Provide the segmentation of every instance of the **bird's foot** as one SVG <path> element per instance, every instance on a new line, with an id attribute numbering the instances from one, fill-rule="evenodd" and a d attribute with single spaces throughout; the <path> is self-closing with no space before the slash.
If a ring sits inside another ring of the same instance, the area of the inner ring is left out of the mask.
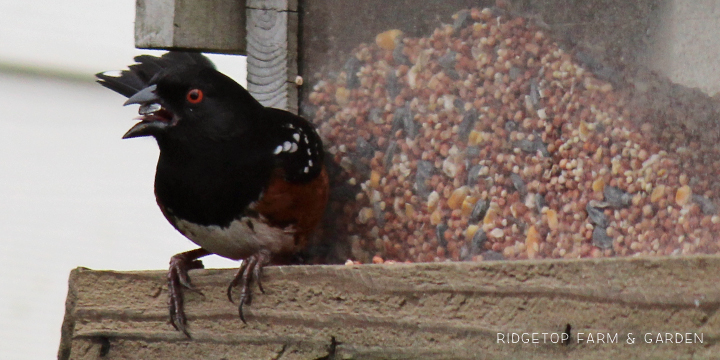
<path id="1" fill-rule="evenodd" d="M 210 253 L 202 248 L 174 255 L 171 259 L 169 270 L 167 275 L 169 292 L 168 306 L 169 308 L 170 322 L 176 330 L 183 332 L 190 339 L 190 335 L 187 329 L 187 319 L 184 310 L 184 288 L 200 294 L 204 296 L 201 292 L 191 284 L 188 271 L 194 269 L 199 269 L 203 268 L 202 261 L 197 259 Z"/>
<path id="2" fill-rule="evenodd" d="M 232 291 L 234 287 L 240 286 L 240 295 L 238 307 L 239 317 L 245 324 L 246 322 L 243 311 L 243 306 L 251 303 L 252 294 L 250 288 L 253 281 L 257 283 L 260 291 L 264 294 L 261 279 L 262 268 L 270 262 L 270 252 L 262 250 L 244 260 L 232 282 L 228 285 L 227 293 L 228 299 L 233 303 L 235 303 L 232 296 Z"/>

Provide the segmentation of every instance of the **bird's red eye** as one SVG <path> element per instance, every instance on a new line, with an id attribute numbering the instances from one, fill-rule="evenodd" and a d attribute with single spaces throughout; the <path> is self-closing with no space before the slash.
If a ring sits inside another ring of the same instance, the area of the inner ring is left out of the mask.
<path id="1" fill-rule="evenodd" d="M 197 104 L 201 102 L 203 99 L 203 92 L 199 89 L 192 89 L 187 93 L 186 97 L 187 101 L 193 104 Z"/>

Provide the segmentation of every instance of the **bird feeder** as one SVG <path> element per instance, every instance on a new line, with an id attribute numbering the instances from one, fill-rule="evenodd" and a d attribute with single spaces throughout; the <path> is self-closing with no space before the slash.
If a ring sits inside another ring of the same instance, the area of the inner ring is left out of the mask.
<path id="1" fill-rule="evenodd" d="M 268 267 L 264 275 L 265 294 L 258 294 L 246 309 L 247 325 L 237 319 L 237 308 L 226 300 L 225 289 L 235 270 L 193 270 L 193 282 L 206 296 L 187 293 L 186 306 L 192 340 L 167 325 L 165 274 L 157 271 L 120 272 L 79 269 L 72 271 L 59 358 L 295 358 L 299 359 L 474 358 L 650 358 L 709 357 L 718 351 L 720 290 L 716 280 L 720 267 L 720 107 L 715 95 L 720 89 L 719 53 L 720 8 L 713 1 L 657 0 L 530 1 L 226 0 L 137 0 L 135 31 L 137 48 L 194 50 L 247 56 L 248 89 L 262 104 L 295 112 L 315 123 L 325 142 L 328 156 L 338 164 L 328 218 L 320 230 L 319 251 L 309 254 L 310 262 L 347 264 Z"/>

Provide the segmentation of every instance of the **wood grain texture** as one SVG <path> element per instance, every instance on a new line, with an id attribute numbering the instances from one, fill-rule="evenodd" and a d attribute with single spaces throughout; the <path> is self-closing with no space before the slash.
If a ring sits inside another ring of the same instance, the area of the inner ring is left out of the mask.
<path id="1" fill-rule="evenodd" d="M 255 9 L 270 9 L 280 11 L 298 11 L 298 0 L 247 0 L 247 7 Z"/>
<path id="2" fill-rule="evenodd" d="M 184 0 L 137 0 L 136 5 L 135 38 L 135 44 L 137 48 L 158 49 L 169 49 L 190 50 L 222 53 L 245 54 L 246 48 L 245 31 L 246 27 L 245 0 L 208 0 L 204 1 Z"/>
<path id="3" fill-rule="evenodd" d="M 247 74 L 248 89 L 253 96 L 266 106 L 287 110 L 297 114 L 298 102 L 298 93 L 295 79 L 298 74 L 297 56 L 298 48 L 298 26 L 297 1 L 277 1 L 264 2 L 254 1 L 248 2 L 247 15 Z"/>
<path id="4" fill-rule="evenodd" d="M 139 48 L 164 48 L 173 46 L 173 36 L 174 32 L 173 28 L 175 0 L 136 0 L 135 37 L 135 46 Z"/>
<path id="5" fill-rule="evenodd" d="M 664 358 L 712 358 L 720 349 L 720 286 L 716 283 L 720 269 L 720 257 L 700 256 L 684 258 L 612 259 L 598 260 L 343 266 L 295 266 L 266 268 L 264 279 L 265 294 L 257 294 L 252 305 L 246 308 L 247 325 L 238 320 L 236 307 L 225 297 L 225 289 L 235 270 L 199 270 L 191 272 L 193 282 L 206 295 L 187 294 L 188 325 L 194 340 L 187 340 L 167 323 L 165 272 L 119 272 L 76 269 L 71 275 L 68 315 L 61 349 L 62 359 L 96 359 L 104 351 L 106 359 L 134 358 L 317 359 L 332 353 L 339 359 L 428 359 L 432 358 L 605 359 L 618 356 L 637 359 Z M 620 344 L 541 344 L 497 344 L 497 332 L 562 333 L 570 323 L 574 340 L 578 333 L 619 333 Z M 648 332 L 691 332 L 703 334 L 703 344 L 644 344 L 641 334 Z M 639 337 L 638 343 L 629 346 L 623 342 L 629 332 Z M 333 337 L 338 345 L 330 350 Z"/>

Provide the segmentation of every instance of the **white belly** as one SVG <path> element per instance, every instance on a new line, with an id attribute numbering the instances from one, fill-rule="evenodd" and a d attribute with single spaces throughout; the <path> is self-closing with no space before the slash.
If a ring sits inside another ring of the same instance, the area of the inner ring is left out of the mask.
<path id="1" fill-rule="evenodd" d="M 196 244 L 212 253 L 235 260 L 247 258 L 262 249 L 269 250 L 272 254 L 276 254 L 294 251 L 294 232 L 291 226 L 283 229 L 270 226 L 261 219 L 246 217 L 241 219 L 234 220 L 229 226 L 224 228 L 216 225 L 206 226 L 194 224 L 184 220 L 176 219 L 175 223 L 180 232 Z"/>

